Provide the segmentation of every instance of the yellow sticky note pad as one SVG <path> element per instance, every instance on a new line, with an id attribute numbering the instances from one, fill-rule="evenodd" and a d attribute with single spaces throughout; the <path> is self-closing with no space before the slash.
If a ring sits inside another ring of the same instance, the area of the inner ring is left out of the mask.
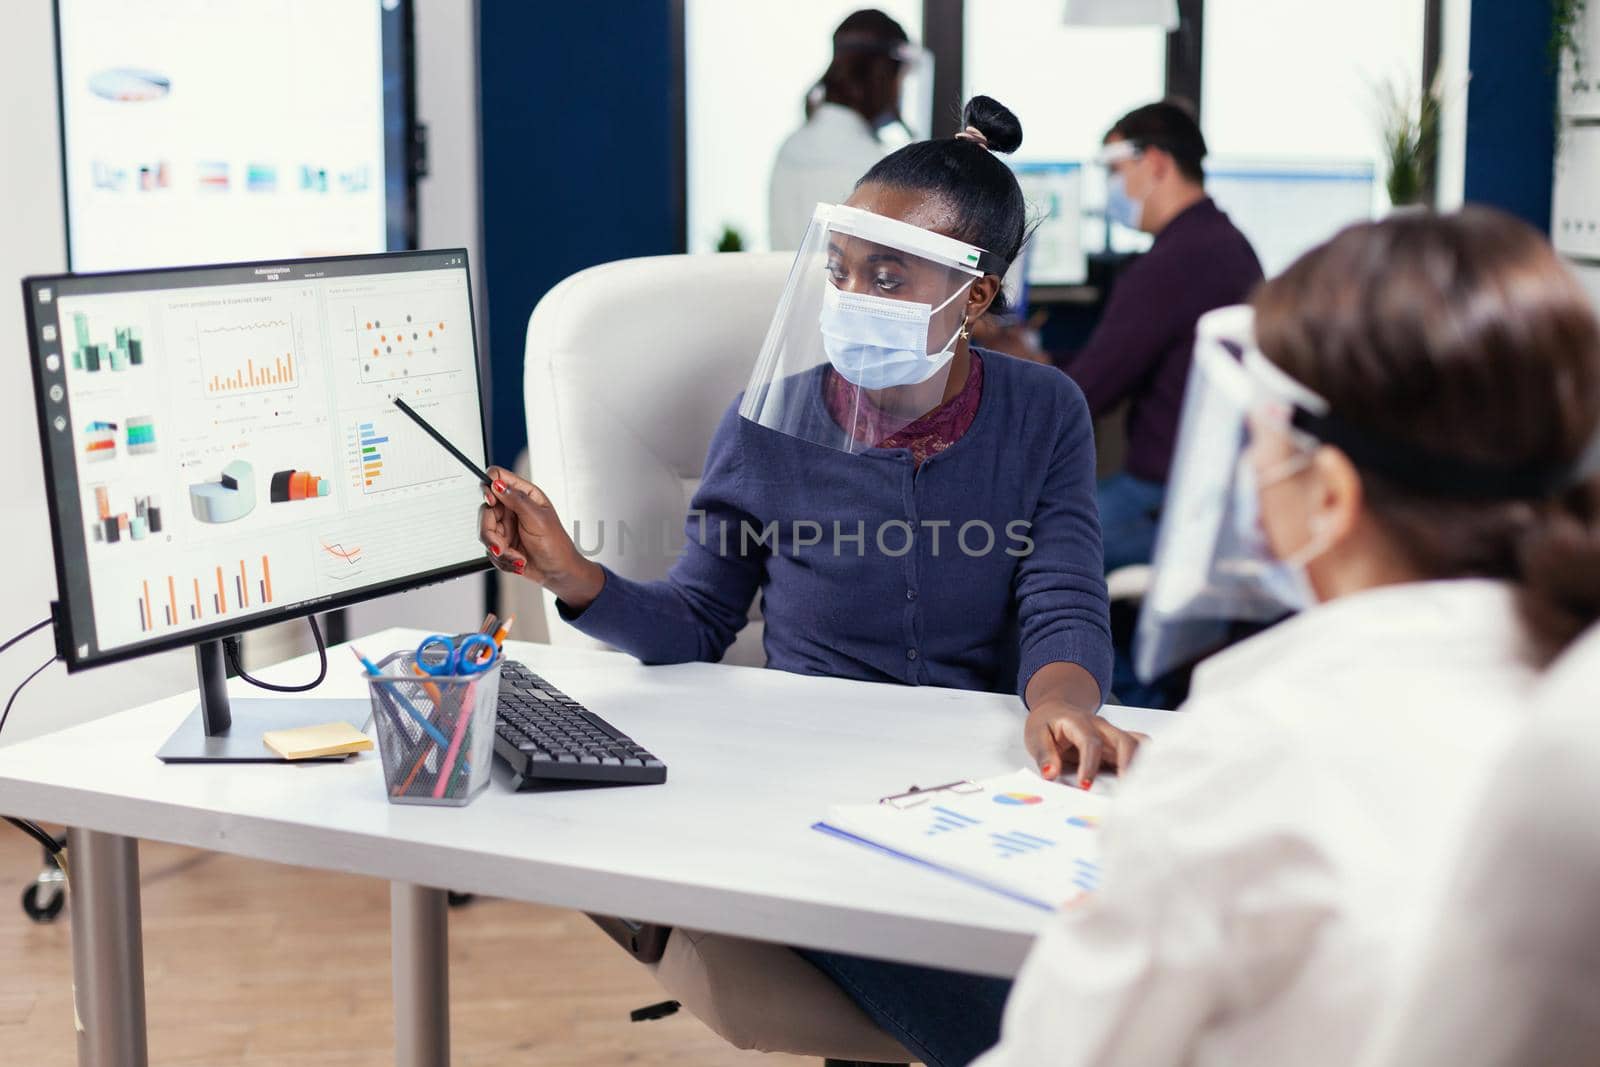
<path id="1" fill-rule="evenodd" d="M 369 750 L 374 747 L 371 739 L 347 722 L 333 722 L 314 726 L 265 732 L 262 736 L 266 746 L 287 760 L 293 760 L 345 754 Z"/>

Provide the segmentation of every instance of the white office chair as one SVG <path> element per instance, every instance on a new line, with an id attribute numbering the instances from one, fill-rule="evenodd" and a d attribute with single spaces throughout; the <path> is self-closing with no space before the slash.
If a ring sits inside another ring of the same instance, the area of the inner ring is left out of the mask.
<path id="1" fill-rule="evenodd" d="M 531 479 L 548 494 L 571 531 L 576 522 L 581 543 L 599 561 L 625 577 L 646 581 L 664 577 L 676 556 L 691 498 L 698 485 L 711 435 L 728 404 L 744 388 L 793 261 L 792 253 L 647 257 L 608 263 L 572 275 L 547 293 L 529 318 L 524 383 Z M 755 616 L 723 658 L 726 663 L 763 666 L 760 622 Z M 558 619 L 553 597 L 545 596 L 543 607 L 553 645 L 602 647 Z"/>
<path id="2" fill-rule="evenodd" d="M 1406 977 L 1362 1063 L 1367 1067 L 1445 1064 L 1460 1067 L 1536 1064 L 1546 1067 L 1593 1065 L 1600 1056 L 1600 837 L 1595 828 L 1595 791 L 1600 779 L 1600 722 L 1595 695 L 1600 691 L 1600 626 L 1596 626 L 1554 666 L 1539 690 L 1528 725 L 1509 749 L 1461 834 L 1455 862 L 1435 903 L 1431 930 L 1407 956 Z"/>
<path id="3" fill-rule="evenodd" d="M 564 280 L 542 298 L 529 319 L 525 365 L 529 476 L 545 491 L 570 531 L 577 523 L 580 548 L 594 550 L 604 525 L 603 546 L 591 556 L 628 579 L 652 580 L 664 577 L 677 553 L 663 550 L 663 529 L 678 543 L 714 428 L 735 396 L 745 387 L 794 258 L 792 253 L 730 254 L 652 256 L 589 268 Z M 652 951 L 637 947 L 655 939 L 634 934 L 619 920 L 597 919 L 601 926 L 648 964 L 669 993 L 715 1031 L 738 1047 L 827 1057 L 848 1062 L 906 1063 L 912 1058 L 824 976 L 785 947 L 678 929 Z M 727 664 L 764 666 L 759 619 L 752 604 L 752 620 L 722 659 Z M 553 645 L 603 647 L 563 622 L 546 593 L 542 607 Z M 516 580 L 502 584 L 509 610 L 532 591 L 532 583 Z M 618 535 L 624 523 L 632 535 L 625 546 Z"/>

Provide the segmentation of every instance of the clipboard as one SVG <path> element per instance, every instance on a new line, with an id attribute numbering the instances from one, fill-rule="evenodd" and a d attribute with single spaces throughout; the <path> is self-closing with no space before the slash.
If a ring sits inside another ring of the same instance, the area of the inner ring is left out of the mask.
<path id="1" fill-rule="evenodd" d="M 1077 902 L 1100 887 L 1099 825 L 1109 806 L 1108 796 L 1046 781 L 1027 769 L 983 780 L 963 779 L 927 788 L 918 787 L 880 798 L 875 804 L 835 805 L 812 829 L 1042 910 L 1053 911 Z"/>

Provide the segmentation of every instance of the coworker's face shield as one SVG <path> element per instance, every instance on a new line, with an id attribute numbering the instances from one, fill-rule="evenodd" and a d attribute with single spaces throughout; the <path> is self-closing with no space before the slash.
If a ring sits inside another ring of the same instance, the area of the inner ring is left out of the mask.
<path id="1" fill-rule="evenodd" d="M 901 221 L 846 206 L 819 205 L 799 251 L 740 407 L 740 415 L 759 425 L 847 452 L 858 453 L 874 447 L 897 447 L 892 438 L 943 403 L 953 357 L 967 323 L 966 304 L 970 287 L 985 273 L 1004 273 L 1005 263 L 989 252 Z"/>
<path id="2" fill-rule="evenodd" d="M 1143 680 L 1150 682 L 1224 645 L 1233 622 L 1269 622 L 1305 605 L 1305 593 L 1268 541 L 1260 520 L 1260 490 L 1306 470 L 1320 442 L 1292 425 L 1296 408 L 1321 417 L 1328 412 L 1327 402 L 1272 364 L 1254 344 L 1253 309 L 1241 305 L 1207 313 L 1196 325 L 1196 342 L 1153 567 L 1152 583 L 1143 602 L 1135 644 L 1135 669 Z"/>
<path id="3" fill-rule="evenodd" d="M 874 35 L 847 36 L 834 38 L 834 54 L 855 53 L 886 55 L 898 64 L 897 97 L 892 107 L 872 119 L 874 129 L 885 143 L 895 147 L 931 136 L 934 58 L 929 50 L 908 41 L 893 42 Z"/>
<path id="4" fill-rule="evenodd" d="M 1143 158 L 1143 149 L 1131 141 L 1117 140 L 1104 145 L 1094 160 L 1105 170 L 1106 189 L 1105 214 L 1108 219 L 1131 230 L 1141 230 L 1145 194 L 1142 189 L 1130 188 L 1130 179 L 1139 160 Z"/>
<path id="5" fill-rule="evenodd" d="M 895 142 L 894 147 L 917 140 L 931 137 L 934 81 L 934 56 L 928 49 L 907 42 L 897 46 L 893 56 L 900 64 L 900 86 L 898 110 L 894 125 L 880 130 L 880 136 L 886 143 Z"/>

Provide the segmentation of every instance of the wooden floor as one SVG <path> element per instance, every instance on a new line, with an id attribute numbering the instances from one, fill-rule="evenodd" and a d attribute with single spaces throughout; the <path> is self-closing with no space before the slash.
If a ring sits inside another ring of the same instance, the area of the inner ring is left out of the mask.
<path id="1" fill-rule="evenodd" d="M 392 1063 L 387 883 L 145 843 L 141 850 L 150 1063 L 164 1065 L 307 1065 L 311 1067 L 367 1067 Z M 451 913 L 451 999 L 453 1063 L 460 1065 L 726 1065 L 817 1066 L 819 1061 L 735 1051 L 685 1012 L 651 1023 L 631 1024 L 628 1010 L 666 998 L 646 974 L 579 914 L 482 898 Z M 19 896 L 39 870 L 39 849 L 15 829 L 0 822 L 0 1062 L 43 1067 L 75 1064 L 68 918 L 38 926 L 23 916 Z"/>

